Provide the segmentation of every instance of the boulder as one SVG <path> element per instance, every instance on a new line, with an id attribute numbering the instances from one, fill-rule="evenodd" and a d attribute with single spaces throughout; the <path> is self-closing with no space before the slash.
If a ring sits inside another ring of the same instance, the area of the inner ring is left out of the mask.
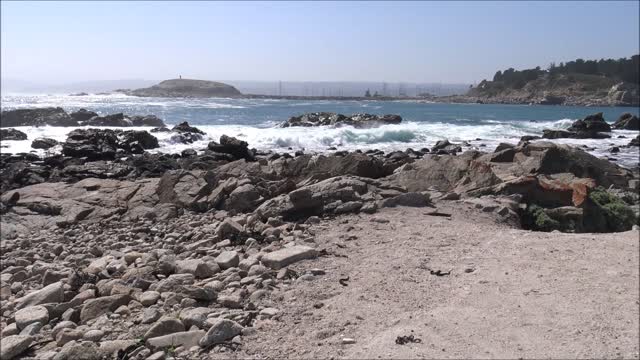
<path id="1" fill-rule="evenodd" d="M 14 140 L 18 141 L 23 140 L 27 140 L 27 134 L 16 129 L 10 128 L 8 129 L 0 129 L 0 141 L 10 140 Z"/>
<path id="2" fill-rule="evenodd" d="M 75 112 L 70 113 L 70 117 L 79 123 L 82 122 L 86 121 L 94 117 L 100 116 L 96 113 L 82 108 L 82 109 L 79 110 Z"/>
<path id="3" fill-rule="evenodd" d="M 602 134 L 605 132 L 611 132 L 611 127 L 604 119 L 602 113 L 596 113 L 576 121 L 566 130 L 557 130 L 543 129 L 543 138 L 551 139 L 566 138 L 575 138 L 580 139 L 591 138 L 595 139 L 610 138 L 609 134 Z"/>
<path id="4" fill-rule="evenodd" d="M 69 133 L 66 141 L 63 145 L 62 152 L 65 156 L 76 157 L 86 157 L 91 160 L 107 160 L 115 158 L 118 142 L 117 134 L 113 130 L 97 129 L 76 129 Z"/>
<path id="5" fill-rule="evenodd" d="M 232 155 L 236 159 L 244 159 L 248 161 L 254 160 L 254 156 L 252 152 L 248 149 L 248 143 L 240 140 L 236 138 L 227 136 L 228 135 L 222 135 L 220 138 L 220 142 L 219 144 L 213 141 L 208 144 L 208 149 L 214 152 L 228 154 Z"/>
<path id="6" fill-rule="evenodd" d="M 623 113 L 618 119 L 612 126 L 613 129 L 634 130 L 640 130 L 640 122 L 639 117 L 635 115 L 630 113 Z"/>
<path id="7" fill-rule="evenodd" d="M 274 270 L 278 270 L 296 262 L 306 259 L 311 259 L 318 256 L 318 252 L 313 248 L 305 246 L 293 246 L 265 254 L 260 261 L 266 266 Z"/>
<path id="8" fill-rule="evenodd" d="M 16 301 L 15 309 L 20 309 L 31 306 L 40 305 L 40 304 L 57 303 L 64 301 L 64 296 L 63 285 L 61 282 L 57 282 L 44 287 L 41 289 L 28 294 L 21 298 Z"/>
<path id="9" fill-rule="evenodd" d="M 243 327 L 237 323 L 231 320 L 225 319 L 217 319 L 212 325 L 205 335 L 200 339 L 199 343 L 200 347 L 207 348 L 213 345 L 222 343 L 233 338 L 238 335 L 242 332 Z"/>
<path id="10" fill-rule="evenodd" d="M 0 117 L 0 127 L 33 126 L 43 126 L 47 125 L 52 126 L 78 126 L 78 122 L 75 120 L 60 107 L 47 107 L 49 108 L 26 109 L 6 110 L 1 112 Z"/>
<path id="11" fill-rule="evenodd" d="M 628 145 L 629 146 L 640 146 L 640 135 L 639 135 L 632 139 Z"/>
<path id="12" fill-rule="evenodd" d="M 130 130 L 119 133 L 118 140 L 118 147 L 128 152 L 133 153 L 142 153 L 144 150 L 158 148 L 159 146 L 158 139 L 146 131 L 139 131 Z"/>
<path id="13" fill-rule="evenodd" d="M 95 116 L 83 122 L 82 125 L 87 126 L 115 127 L 126 127 L 134 125 L 129 118 L 125 117 L 123 113 L 117 113 L 104 116 Z"/>
<path id="14" fill-rule="evenodd" d="M 375 186 L 369 187 L 368 183 L 362 178 L 347 176 L 340 176 L 324 180 L 315 184 L 304 186 L 287 194 L 284 194 L 268 200 L 258 207 L 254 212 L 258 217 L 264 221 L 271 217 L 276 217 L 281 216 L 286 220 L 304 219 L 310 216 L 334 213 L 335 209 L 341 204 L 351 201 L 358 201 L 363 202 L 363 195 L 369 191 L 377 188 Z"/>
<path id="15" fill-rule="evenodd" d="M 34 340 L 34 338 L 30 336 L 24 335 L 13 335 L 11 336 L 3 336 L 0 340 L 0 358 L 4 360 L 9 360 L 13 359 L 17 357 L 27 350 Z"/>
<path id="16" fill-rule="evenodd" d="M 132 298 L 128 295 L 120 294 L 122 295 L 117 295 L 105 296 L 89 300 L 85 302 L 81 310 L 80 317 L 82 323 L 86 323 L 88 321 L 111 311 L 115 311 L 120 306 L 127 305 Z"/>
<path id="17" fill-rule="evenodd" d="M 203 139 L 206 134 L 198 128 L 190 126 L 187 122 L 183 122 L 173 127 L 171 131 L 175 133 L 170 139 L 175 142 L 189 144 Z"/>
<path id="18" fill-rule="evenodd" d="M 19 330 L 26 328 L 29 324 L 37 323 L 41 326 L 46 325 L 49 321 L 49 314 L 47 310 L 48 309 L 41 305 L 36 305 L 23 308 L 15 312 L 15 318 L 16 324 Z"/>
<path id="19" fill-rule="evenodd" d="M 53 147 L 59 144 L 55 139 L 41 137 L 33 140 L 31 144 L 31 147 L 35 149 L 45 149 L 45 150 Z"/>
<path id="20" fill-rule="evenodd" d="M 158 128 L 164 128 L 165 126 L 163 120 L 154 115 L 147 115 L 143 116 L 131 116 L 129 117 L 133 126 L 141 126 L 139 127 L 148 126 Z"/>
<path id="21" fill-rule="evenodd" d="M 454 154 L 458 152 L 462 151 L 462 149 L 459 145 L 450 143 L 448 139 L 444 139 L 446 140 L 441 140 L 436 142 L 436 143 L 431 150 L 433 152 L 439 154 Z"/>

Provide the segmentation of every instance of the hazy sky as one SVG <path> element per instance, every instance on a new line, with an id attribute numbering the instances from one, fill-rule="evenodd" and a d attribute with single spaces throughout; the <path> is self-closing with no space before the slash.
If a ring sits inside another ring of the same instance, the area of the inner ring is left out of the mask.
<path id="1" fill-rule="evenodd" d="M 63 82 L 116 79 L 164 79 L 178 76 L 215 80 L 354 81 L 455 82 L 473 82 L 492 77 L 497 69 L 531 67 L 578 58 L 591 59 L 628 57 L 639 52 L 639 2 L 494 2 L 490 3 L 468 2 L 358 2 L 348 3 L 326 2 L 258 2 L 236 3 L 214 2 L 1 2 L 1 64 L 3 77 L 30 81 Z"/>

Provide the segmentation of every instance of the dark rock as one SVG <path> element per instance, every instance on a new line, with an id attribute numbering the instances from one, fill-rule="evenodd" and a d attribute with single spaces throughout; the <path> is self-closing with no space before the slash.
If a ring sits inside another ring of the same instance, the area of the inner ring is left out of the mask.
<path id="1" fill-rule="evenodd" d="M 83 122 L 82 125 L 89 126 L 94 126 L 117 127 L 127 127 L 133 125 L 130 119 L 126 118 L 123 113 L 114 114 L 103 116 L 96 116 L 89 119 Z"/>
<path id="2" fill-rule="evenodd" d="M 630 113 L 623 113 L 619 118 L 612 126 L 613 129 L 636 130 L 640 130 L 640 122 L 639 117 Z"/>
<path id="3" fill-rule="evenodd" d="M 86 157 L 91 160 L 106 160 L 115 158 L 117 148 L 118 140 L 116 132 L 112 130 L 94 129 L 76 129 L 68 134 L 67 140 L 63 145 L 62 153 L 66 156 L 75 157 Z"/>
<path id="4" fill-rule="evenodd" d="M 506 143 L 500 143 L 496 148 L 494 151 L 494 153 L 497 153 L 503 150 L 512 148 L 516 147 L 514 145 Z M 522 139 L 521 137 L 521 141 L 523 141 Z"/>
<path id="5" fill-rule="evenodd" d="M 62 108 L 58 107 L 57 108 L 49 107 L 50 108 L 27 109 L 7 110 L 2 112 L 0 116 L 0 127 L 33 126 L 43 126 L 47 125 L 52 126 L 77 126 L 78 122 L 69 116 Z"/>
<path id="6" fill-rule="evenodd" d="M 368 128 L 388 124 L 397 124 L 401 123 L 402 119 L 399 115 L 393 115 L 389 114 L 380 116 L 371 114 L 356 114 L 348 116 L 342 114 L 323 112 L 314 112 L 292 117 L 280 125 L 282 127 L 288 127 L 301 126 L 305 127 L 314 126 L 334 126 L 349 125 L 358 128 Z"/>
<path id="7" fill-rule="evenodd" d="M 205 134 L 204 132 L 197 128 L 189 125 L 188 122 L 184 122 L 175 126 L 171 131 L 177 133 L 171 137 L 171 141 L 182 143 L 189 144 L 203 139 Z"/>
<path id="8" fill-rule="evenodd" d="M 149 131 L 153 133 L 158 132 L 170 132 L 172 131 L 168 128 L 163 126 L 164 127 L 158 127 L 151 130 Z"/>
<path id="9" fill-rule="evenodd" d="M 603 113 L 599 113 L 593 114 L 586 117 L 584 119 L 575 121 L 572 125 L 568 130 L 574 132 L 611 132 L 611 126 L 604 120 Z"/>
<path id="10" fill-rule="evenodd" d="M 454 154 L 462 151 L 462 149 L 460 145 L 450 143 L 448 139 L 444 139 L 446 140 L 441 140 L 437 141 L 433 148 L 432 147 L 431 151 L 434 152 L 441 154 Z"/>
<path id="11" fill-rule="evenodd" d="M 219 153 L 228 154 L 232 155 L 236 159 L 245 159 L 249 161 L 254 160 L 254 156 L 252 152 L 248 149 L 248 143 L 232 137 L 223 134 L 220 138 L 220 144 L 213 141 L 208 144 L 208 149 L 214 152 Z"/>
<path id="12" fill-rule="evenodd" d="M 138 154 L 144 152 L 144 150 L 158 148 L 159 144 L 157 138 L 145 131 L 139 131 L 129 130 L 123 132 L 119 134 L 119 138 L 118 147 L 123 149 L 128 152 Z"/>
<path id="13" fill-rule="evenodd" d="M 640 135 L 639 135 L 635 137 L 637 138 L 632 139 L 628 145 L 629 146 L 640 146 Z"/>
<path id="14" fill-rule="evenodd" d="M 32 141 L 31 147 L 35 149 L 45 149 L 45 150 L 55 146 L 59 144 L 58 141 L 54 140 L 55 139 L 46 138 L 40 137 L 42 138 L 36 138 L 36 139 Z"/>
<path id="15" fill-rule="evenodd" d="M 27 134 L 24 133 L 16 129 L 10 128 L 8 129 L 0 129 L 0 140 L 27 140 Z"/>
<path id="16" fill-rule="evenodd" d="M 70 117 L 76 121 L 79 122 L 83 122 L 95 117 L 100 116 L 96 113 L 85 109 L 80 109 L 80 110 L 70 113 Z"/>
<path id="17" fill-rule="evenodd" d="M 158 128 L 164 128 L 165 126 L 163 120 L 154 115 L 147 115 L 145 116 L 131 116 L 130 119 L 132 123 L 133 126 L 152 126 Z"/>
<path id="18" fill-rule="evenodd" d="M 104 129 L 77 129 L 68 134 L 67 140 L 63 145 L 63 154 L 72 157 L 86 157 L 91 160 L 105 160 L 114 159 L 118 151 L 122 151 L 123 154 L 142 153 L 146 149 L 157 148 L 159 145 L 157 139 L 145 131 L 128 131 Z"/>

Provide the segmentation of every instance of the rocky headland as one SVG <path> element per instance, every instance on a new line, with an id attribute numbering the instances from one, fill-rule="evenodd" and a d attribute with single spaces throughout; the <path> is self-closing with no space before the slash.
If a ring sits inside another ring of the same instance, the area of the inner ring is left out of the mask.
<path id="1" fill-rule="evenodd" d="M 173 79 L 163 81 L 148 88 L 144 88 L 132 90 L 115 90 L 118 92 L 133 96 L 146 97 L 174 97 L 197 98 L 220 97 L 239 97 L 243 94 L 234 87 L 230 85 L 218 82 L 202 80 L 186 79 Z"/>
<path id="2" fill-rule="evenodd" d="M 239 139 L 224 135 L 204 148 L 186 149 L 180 154 L 148 153 L 158 144 L 153 131 L 170 131 L 185 143 L 203 139 L 204 132 L 184 122 L 171 129 L 159 126 L 151 132 L 90 128 L 71 131 L 57 155 L 3 154 L 0 159 L 1 195 L 0 200 L 2 257 L 0 286 L 2 358 L 83 359 L 245 358 L 254 356 L 369 357 L 396 347 L 410 358 L 433 352 L 419 344 L 403 345 L 418 337 L 442 354 L 442 347 L 464 358 L 473 355 L 423 325 L 446 320 L 467 321 L 481 302 L 489 307 L 504 306 L 505 313 L 518 314 L 528 304 L 542 302 L 541 291 L 556 291 L 572 305 L 588 298 L 609 304 L 606 318 L 631 332 L 638 320 L 622 324 L 615 319 L 639 311 L 622 297 L 634 293 L 637 278 L 637 227 L 640 210 L 638 171 L 626 169 L 574 147 L 524 138 L 517 144 L 501 144 L 493 152 L 463 151 L 463 145 L 443 140 L 430 149 L 385 152 L 377 150 L 316 154 L 300 151 L 293 154 L 257 151 Z M 638 348 L 623 337 L 606 336 L 612 343 L 598 354 L 637 355 Z M 438 307 L 420 303 L 415 293 L 455 308 L 441 308 L 419 324 L 404 315 L 422 316 L 415 306 Z M 598 113 L 574 125 L 576 132 L 607 132 Z M 354 122 L 349 116 L 306 114 L 293 121 L 313 124 L 339 118 Z M 551 322 L 583 324 L 583 331 L 598 331 L 579 319 L 581 315 L 568 310 Z M 559 284 L 573 284 L 587 275 L 603 289 L 586 292 Z M 562 357 L 567 349 L 553 346 L 531 349 L 524 353 Z M 599 279 L 596 264 L 606 264 L 607 269 L 626 278 Z M 364 310 L 382 305 L 391 315 L 379 316 Z M 498 355 L 514 354 L 503 347 L 484 344 Z M 36 112 L 33 120 L 21 118 L 22 122 L 42 124 L 46 116 Z M 487 300 L 458 304 L 471 293 Z M 615 286 L 622 295 L 611 301 L 607 286 Z M 545 260 L 560 248 L 563 261 Z M 66 117 L 57 110 L 50 119 L 67 123 Z M 504 323 L 496 327 L 521 328 L 520 324 Z M 467 324 L 477 330 L 485 320 Z M 625 114 L 618 123 L 633 123 Z M 452 321 L 443 328 L 453 335 Z M 559 282 L 539 280 L 550 275 Z M 594 233 L 622 232 L 614 236 Z M 490 295 L 484 287 L 498 290 Z"/>
<path id="3" fill-rule="evenodd" d="M 557 105 L 596 106 L 631 106 L 636 107 L 640 105 L 640 55 L 634 55 L 629 58 L 613 59 L 588 60 L 578 59 L 557 65 L 552 63 L 546 70 L 539 67 L 521 70 L 510 68 L 503 71 L 497 71 L 492 80 L 483 80 L 477 85 L 470 88 L 467 94 L 433 98 L 432 101 L 445 102 L 510 104 Z"/>

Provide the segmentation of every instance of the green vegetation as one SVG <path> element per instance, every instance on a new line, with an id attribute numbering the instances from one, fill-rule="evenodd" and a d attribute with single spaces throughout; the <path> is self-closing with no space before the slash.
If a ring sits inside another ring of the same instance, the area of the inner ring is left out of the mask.
<path id="1" fill-rule="evenodd" d="M 633 211 L 623 200 L 601 188 L 597 188 L 589 194 L 590 205 L 586 214 L 584 215 L 589 217 L 589 223 L 600 225 L 597 227 L 602 227 L 602 231 L 609 231 L 618 232 L 630 230 L 633 225 L 637 223 L 636 217 Z"/>
<path id="2" fill-rule="evenodd" d="M 533 230 L 540 231 L 545 231 L 549 232 L 560 228 L 561 226 L 560 222 L 549 217 L 542 207 L 532 204 L 528 206 L 524 215 L 526 225 Z"/>
<path id="3" fill-rule="evenodd" d="M 640 55 L 635 55 L 630 58 L 613 59 L 589 60 L 577 59 L 577 60 L 559 64 L 551 63 L 547 70 L 542 70 L 539 66 L 533 69 L 516 70 L 512 68 L 502 71 L 497 71 L 493 78 L 493 86 L 500 86 L 511 89 L 520 89 L 525 86 L 528 82 L 538 79 L 548 74 L 550 79 L 561 78 L 561 75 L 570 75 L 567 80 L 574 80 L 581 75 L 593 75 L 614 80 L 637 84 L 640 83 Z M 589 78 L 582 76 L 582 80 Z M 483 83 L 488 83 L 484 79 Z"/>

